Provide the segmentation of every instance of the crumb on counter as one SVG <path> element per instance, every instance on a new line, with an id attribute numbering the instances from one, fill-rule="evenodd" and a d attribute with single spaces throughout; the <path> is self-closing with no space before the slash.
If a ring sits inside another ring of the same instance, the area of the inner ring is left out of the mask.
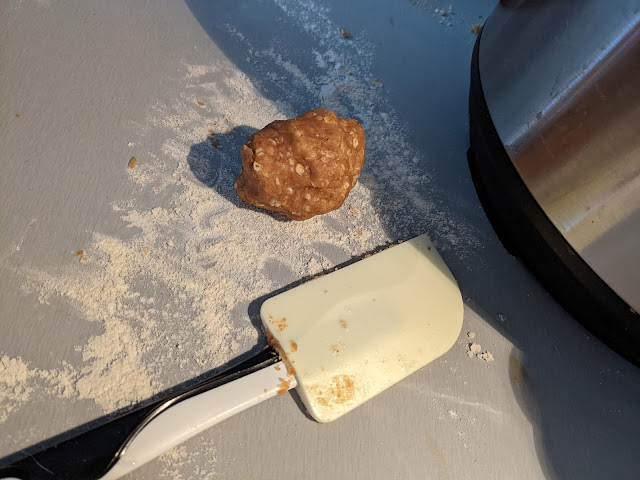
<path id="1" fill-rule="evenodd" d="M 469 343 L 467 347 L 468 348 L 467 353 L 468 357 L 471 358 L 476 354 L 481 353 L 482 349 L 481 345 L 477 343 Z"/>
<path id="2" fill-rule="evenodd" d="M 485 351 L 487 352 L 484 352 L 476 354 L 476 357 L 485 361 L 486 362 L 490 362 L 494 361 L 494 358 L 491 352 Z"/>

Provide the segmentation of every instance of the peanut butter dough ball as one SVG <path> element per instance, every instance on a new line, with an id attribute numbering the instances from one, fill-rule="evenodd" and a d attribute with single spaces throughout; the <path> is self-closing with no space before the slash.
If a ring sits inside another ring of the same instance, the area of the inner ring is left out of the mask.
<path id="1" fill-rule="evenodd" d="M 357 181 L 365 160 L 365 141 L 364 130 L 356 120 L 337 117 L 333 112 L 323 109 L 315 109 L 293 119 L 273 122 L 251 136 L 241 148 L 242 169 L 235 181 L 236 191 L 243 200 L 259 207 L 279 212 L 294 220 L 303 220 L 332 211 L 340 207 Z"/>

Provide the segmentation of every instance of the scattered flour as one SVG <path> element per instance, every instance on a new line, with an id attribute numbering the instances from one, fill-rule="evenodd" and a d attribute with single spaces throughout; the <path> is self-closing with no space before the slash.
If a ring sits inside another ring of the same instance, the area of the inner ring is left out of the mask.
<path id="1" fill-rule="evenodd" d="M 215 444 L 212 440 L 197 441 L 193 440 L 186 445 L 177 446 L 158 457 L 164 468 L 159 478 L 175 480 L 185 480 L 191 478 L 196 478 L 206 480 L 210 480 L 216 477 L 215 465 L 216 461 L 216 449 Z"/>
<path id="2" fill-rule="evenodd" d="M 22 403 L 28 401 L 33 391 L 33 387 L 28 381 L 34 374 L 22 360 L 21 358 L 10 358 L 5 355 L 0 358 L 0 405 L 2 405 L 2 409 L 0 409 L 0 422 L 4 422 L 8 417 L 10 413 Z"/>
<path id="3" fill-rule="evenodd" d="M 11 358 L 4 354 L 0 359 L 0 423 L 5 422 L 11 413 L 29 400 L 45 391 L 62 398 L 69 398 L 75 395 L 75 375 L 70 367 L 63 361 L 61 369 L 46 370 L 31 369 L 21 357 Z"/>

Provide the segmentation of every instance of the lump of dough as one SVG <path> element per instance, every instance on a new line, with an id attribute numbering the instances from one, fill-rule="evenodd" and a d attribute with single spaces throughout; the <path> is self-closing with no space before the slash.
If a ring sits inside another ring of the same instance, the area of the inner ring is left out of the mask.
<path id="1" fill-rule="evenodd" d="M 365 141 L 364 130 L 356 120 L 337 117 L 333 112 L 323 109 L 316 109 L 290 120 L 273 122 L 251 136 L 241 148 L 242 168 L 235 182 L 236 191 L 243 200 L 259 207 L 279 212 L 294 220 L 303 220 L 332 211 L 340 207 L 357 181 L 365 160 Z"/>

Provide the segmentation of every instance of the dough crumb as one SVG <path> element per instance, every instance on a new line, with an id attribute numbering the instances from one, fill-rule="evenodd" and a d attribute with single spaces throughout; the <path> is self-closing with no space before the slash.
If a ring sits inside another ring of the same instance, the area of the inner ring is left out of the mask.
<path id="1" fill-rule="evenodd" d="M 135 168 L 135 167 L 137 163 L 137 156 L 136 158 L 135 156 L 131 158 L 128 163 L 128 167 L 132 169 Z"/>
<path id="2" fill-rule="evenodd" d="M 467 354 L 469 358 L 471 358 L 482 351 L 482 348 L 480 344 L 476 343 L 472 343 L 468 344 L 468 349 Z"/>
<path id="3" fill-rule="evenodd" d="M 482 346 L 475 342 L 467 344 L 467 356 L 472 359 L 474 356 L 479 359 L 483 360 L 488 363 L 494 361 L 494 358 L 491 352 L 487 351 L 483 351 Z M 469 338 L 475 338 L 475 332 L 468 332 Z M 473 337 L 471 335 L 472 333 Z"/>
<path id="4" fill-rule="evenodd" d="M 478 35 L 482 32 L 483 26 L 483 24 L 472 24 L 471 29 L 471 33 Z"/>
<path id="5" fill-rule="evenodd" d="M 475 332 L 471 331 L 470 330 L 467 334 L 467 337 L 470 339 L 475 339 L 476 335 Z"/>
<path id="6" fill-rule="evenodd" d="M 498 316 L 499 320 L 503 322 L 506 321 L 506 318 L 504 314 L 500 313 L 498 313 Z"/>
<path id="7" fill-rule="evenodd" d="M 490 362 L 494 361 L 494 359 L 493 354 L 487 351 L 485 352 L 476 354 L 476 357 L 485 361 L 486 362 Z"/>
<path id="8" fill-rule="evenodd" d="M 342 206 L 350 191 L 356 184 L 365 160 L 365 137 L 363 128 L 356 120 L 338 117 L 330 110 L 316 109 L 289 120 L 273 122 L 249 137 L 247 143 L 241 147 L 242 169 L 235 181 L 235 188 L 241 199 L 258 207 L 281 213 L 294 220 L 305 220 L 317 215 L 327 213 Z"/>

